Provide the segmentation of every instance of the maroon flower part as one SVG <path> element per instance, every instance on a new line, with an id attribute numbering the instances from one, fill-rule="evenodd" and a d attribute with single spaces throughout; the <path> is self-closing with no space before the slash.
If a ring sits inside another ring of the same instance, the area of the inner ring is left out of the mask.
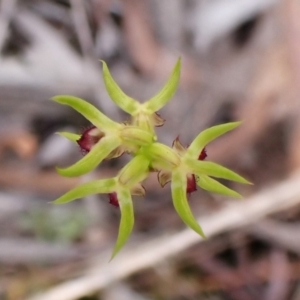
<path id="1" fill-rule="evenodd" d="M 144 187 L 139 183 L 131 187 L 130 191 L 132 195 L 139 196 L 145 196 L 146 192 Z M 117 207 L 119 207 L 119 203 L 118 196 L 117 192 L 112 192 L 108 194 L 109 198 L 109 203 L 114 206 Z"/>
<path id="2" fill-rule="evenodd" d="M 154 126 L 159 127 L 163 126 L 163 125 L 165 121 L 165 119 L 163 119 L 159 113 L 155 112 L 152 116 L 152 121 Z"/>
<path id="3" fill-rule="evenodd" d="M 116 207 L 119 207 L 119 203 L 117 193 L 115 192 L 110 193 L 108 194 L 109 198 L 109 203 Z"/>
<path id="4" fill-rule="evenodd" d="M 187 186 L 186 190 L 187 194 L 189 194 L 197 190 L 196 183 L 196 179 L 194 174 L 189 174 L 187 177 Z"/>
<path id="5" fill-rule="evenodd" d="M 187 185 L 186 190 L 187 194 L 191 194 L 191 193 L 196 191 L 197 189 L 197 176 L 194 175 L 196 174 L 188 174 L 187 177 Z M 164 187 L 167 183 L 171 181 L 171 179 L 172 175 L 170 171 L 162 170 L 158 172 L 158 180 L 162 187 Z M 187 148 L 182 145 L 179 140 L 179 136 L 178 138 L 177 136 L 173 143 L 172 147 L 179 155 L 183 156 L 186 152 Z M 207 157 L 207 153 L 205 148 L 203 148 L 198 157 L 198 160 L 203 160 Z"/>
<path id="6" fill-rule="evenodd" d="M 207 157 L 207 153 L 205 147 L 201 152 L 198 158 L 198 160 L 203 160 Z"/>
<path id="7" fill-rule="evenodd" d="M 97 127 L 93 126 L 91 126 L 83 132 L 79 140 L 77 140 L 77 143 L 80 147 L 81 151 L 85 154 L 89 152 L 95 144 L 99 142 L 100 139 L 104 137 L 104 133 L 100 131 Z"/>
<path id="8" fill-rule="evenodd" d="M 189 174 L 187 177 L 187 194 L 189 194 L 197 190 L 196 180 L 197 180 L 196 176 L 193 174 Z M 204 148 L 199 155 L 198 160 L 203 160 L 207 157 L 207 153 L 205 148 Z"/>

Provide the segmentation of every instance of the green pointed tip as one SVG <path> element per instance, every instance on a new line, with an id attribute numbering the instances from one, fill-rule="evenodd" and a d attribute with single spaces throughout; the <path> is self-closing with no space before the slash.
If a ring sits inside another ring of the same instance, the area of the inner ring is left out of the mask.
<path id="1" fill-rule="evenodd" d="M 214 126 L 206 129 L 199 133 L 198 135 L 193 141 L 188 148 L 187 153 L 186 155 L 197 159 L 202 150 L 207 144 L 211 142 L 217 138 L 234 129 L 241 125 L 242 121 L 238 121 L 236 122 L 232 122 Z"/>
<path id="2" fill-rule="evenodd" d="M 201 227 L 197 221 L 194 217 L 190 209 L 187 198 L 186 194 L 186 190 L 187 182 L 186 174 L 181 174 L 180 171 L 174 171 L 172 175 L 172 180 L 171 185 L 173 205 L 174 205 L 176 211 L 183 222 L 197 233 L 203 238 L 205 238 L 205 235 Z"/>
<path id="3" fill-rule="evenodd" d="M 121 144 L 121 140 L 117 137 L 113 136 L 108 136 L 103 138 L 94 146 L 93 146 L 92 150 L 81 159 L 73 165 L 69 167 L 65 168 L 55 168 L 60 175 L 68 177 L 80 176 L 85 174 L 91 171 L 97 167 L 107 156 Z"/>
<path id="4" fill-rule="evenodd" d="M 54 133 L 57 134 L 73 142 L 75 142 L 79 140 L 81 136 L 77 134 L 68 132 L 58 132 Z"/>
<path id="5" fill-rule="evenodd" d="M 62 102 L 61 97 L 62 96 L 57 96 L 59 95 L 55 96 L 54 96 L 50 98 L 50 100 L 60 103 Z"/>
<path id="6" fill-rule="evenodd" d="M 75 172 L 76 173 L 72 173 L 70 170 L 69 172 L 69 168 L 63 168 L 55 167 L 56 170 L 58 174 L 59 174 L 65 177 L 73 177 L 80 176 Z"/>
<path id="7" fill-rule="evenodd" d="M 51 100 L 63 105 L 68 105 L 82 115 L 94 125 L 100 129 L 115 129 L 120 128 L 120 124 L 116 123 L 101 112 L 94 106 L 90 103 L 80 98 L 68 95 L 58 95 L 51 98 Z"/>
<path id="8" fill-rule="evenodd" d="M 107 65 L 103 60 L 99 60 L 102 62 L 103 68 L 103 78 L 106 90 L 113 102 L 117 105 L 123 110 L 129 114 L 132 115 L 137 111 L 140 106 L 140 103 L 139 103 L 135 100 L 124 93 L 119 86 L 112 77 Z"/>
<path id="9" fill-rule="evenodd" d="M 240 199 L 244 199 L 242 198 L 244 197 L 237 192 L 227 187 L 216 180 L 206 175 L 201 175 L 198 180 L 197 183 L 198 186 L 203 189 L 209 192 L 220 194 L 222 195 Z"/>
<path id="10" fill-rule="evenodd" d="M 246 184 L 251 184 L 251 182 L 250 182 L 238 174 L 229 169 L 222 166 L 213 162 L 207 161 L 201 161 L 194 159 L 187 159 L 185 161 L 187 165 L 190 169 L 190 172 L 199 176 L 200 177 L 203 175 L 230 180 L 241 183 Z"/>
<path id="11" fill-rule="evenodd" d="M 158 94 L 151 98 L 146 102 L 142 105 L 150 112 L 148 113 L 154 113 L 161 109 L 164 105 L 165 106 L 174 95 L 177 89 L 179 83 L 181 68 L 181 58 L 179 57 L 173 70 L 167 82 Z"/>
<path id="12" fill-rule="evenodd" d="M 134 223 L 134 218 L 133 205 L 131 195 L 129 189 L 125 188 L 124 189 L 118 191 L 118 199 L 120 204 L 121 218 L 119 229 L 119 231 L 116 244 L 115 245 L 110 261 L 115 257 L 124 246 L 128 239 L 132 231 Z"/>
<path id="13" fill-rule="evenodd" d="M 57 199 L 50 203 L 58 205 L 63 204 L 73 201 L 80 198 L 83 198 L 89 195 L 96 194 L 107 194 L 112 192 L 116 189 L 117 185 L 117 179 L 115 178 L 110 178 L 106 179 L 94 180 L 80 185 L 72 189 Z"/>

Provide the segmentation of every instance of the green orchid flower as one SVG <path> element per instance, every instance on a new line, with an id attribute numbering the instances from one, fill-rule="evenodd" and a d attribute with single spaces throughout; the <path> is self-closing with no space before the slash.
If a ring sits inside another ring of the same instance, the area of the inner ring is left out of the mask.
<path id="1" fill-rule="evenodd" d="M 166 84 L 158 94 L 142 104 L 125 94 L 113 79 L 105 62 L 103 62 L 103 76 L 106 89 L 112 100 L 123 110 L 131 116 L 129 122 L 121 123 L 115 122 L 98 110 L 91 104 L 82 99 L 71 96 L 63 95 L 54 97 L 53 100 L 61 104 L 70 106 L 90 121 L 92 125 L 81 134 L 77 134 L 60 131 L 60 135 L 78 144 L 85 156 L 75 164 L 64 169 L 56 168 L 62 176 L 80 176 L 91 171 L 105 159 L 115 158 L 126 152 L 132 154 L 132 159 L 121 169 L 116 177 L 92 181 L 81 185 L 71 190 L 54 201 L 55 204 L 63 204 L 93 194 L 108 194 L 109 202 L 120 209 L 121 219 L 117 241 L 113 251 L 112 258 L 119 252 L 128 239 L 134 224 L 132 195 L 145 196 L 145 190 L 141 183 L 148 177 L 150 172 L 158 172 L 158 182 L 163 186 L 171 181 L 171 191 L 174 207 L 183 222 L 204 238 L 204 233 L 191 211 L 188 201 L 188 195 L 196 191 L 198 186 L 207 191 L 232 197 L 241 198 L 240 194 L 220 183 L 215 178 L 225 179 L 247 184 L 251 184 L 247 180 L 230 170 L 213 162 L 206 161 L 207 154 L 206 147 L 208 143 L 239 126 L 241 122 L 234 122 L 215 126 L 202 131 L 194 140 L 189 147 L 185 147 L 180 143 L 179 138 L 175 139 L 171 148 L 158 142 L 154 127 L 163 125 L 164 121 L 157 113 L 173 96 L 179 83 L 181 63 L 179 58 Z"/>
<path id="2" fill-rule="evenodd" d="M 175 93 L 180 79 L 181 59 L 179 58 L 176 64 L 168 81 L 161 90 L 161 91 L 144 103 L 140 103 L 134 99 L 126 95 L 120 88 L 111 75 L 108 68 L 106 63 L 102 60 L 103 66 L 103 76 L 106 89 L 111 99 L 124 111 L 131 115 L 131 124 L 138 126 L 147 130 L 155 135 L 154 126 L 163 126 L 164 121 L 157 112 L 159 110 L 168 103 Z"/>
<path id="3" fill-rule="evenodd" d="M 240 194 L 233 190 L 223 185 L 212 177 L 230 180 L 245 184 L 251 184 L 250 182 L 234 172 L 218 164 L 208 161 L 203 161 L 207 157 L 206 148 L 207 144 L 216 138 L 235 128 L 241 124 L 241 122 L 233 122 L 212 127 L 205 130 L 198 135 L 188 148 L 184 148 L 177 137 L 173 143 L 173 147 L 170 148 L 162 144 L 157 143 L 147 146 L 148 154 L 150 158 L 152 168 L 158 171 L 158 180 L 163 188 L 171 180 L 171 187 L 173 203 L 178 214 L 185 223 L 199 234 L 204 237 L 204 233 L 192 214 L 188 204 L 187 195 L 197 190 L 196 185 L 207 191 L 237 198 L 243 198 Z"/>
<path id="4" fill-rule="evenodd" d="M 132 195 L 141 196 L 145 196 L 145 188 L 139 183 L 142 181 L 148 176 L 150 163 L 147 157 L 141 155 L 137 155 L 125 166 L 124 166 L 116 177 L 108 179 L 95 180 L 76 187 L 54 201 L 53 204 L 64 204 L 80 198 L 82 198 L 92 194 L 108 194 L 110 203 L 115 206 L 120 208 L 121 218 L 118 237 L 111 259 L 120 251 L 129 237 L 133 227 L 134 223 L 133 205 L 132 200 Z"/>
<path id="5" fill-rule="evenodd" d="M 70 177 L 83 175 L 91 171 L 105 159 L 115 158 L 121 155 L 125 152 L 134 152 L 138 150 L 140 146 L 146 145 L 153 142 L 154 138 L 153 134 L 138 127 L 125 124 L 120 124 L 113 121 L 102 113 L 91 104 L 79 98 L 66 95 L 62 95 L 51 98 L 58 103 L 70 106 L 81 114 L 90 121 L 93 125 L 84 131 L 81 135 L 66 132 L 58 133 L 61 135 L 77 143 L 80 147 L 85 156 L 75 164 L 65 169 L 57 168 L 59 174 Z"/>

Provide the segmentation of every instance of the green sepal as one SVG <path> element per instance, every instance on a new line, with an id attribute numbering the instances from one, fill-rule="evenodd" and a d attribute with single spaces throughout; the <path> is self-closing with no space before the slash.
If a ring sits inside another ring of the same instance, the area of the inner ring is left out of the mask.
<path id="1" fill-rule="evenodd" d="M 68 132 L 57 132 L 57 134 L 73 142 L 75 142 L 79 140 L 81 136 L 77 134 Z"/>
<path id="2" fill-rule="evenodd" d="M 168 102 L 174 95 L 177 89 L 180 77 L 181 65 L 181 58 L 179 58 L 167 82 L 158 94 L 151 98 L 146 102 L 143 105 L 146 109 L 149 112 L 154 113 L 159 110 L 168 103 Z"/>
<path id="3" fill-rule="evenodd" d="M 202 175 L 198 178 L 197 183 L 197 185 L 201 188 L 205 190 L 210 192 L 219 194 L 236 198 L 242 198 L 244 197 L 235 191 L 225 186 L 219 182 L 214 179 L 213 179 L 206 175 Z"/>
<path id="4" fill-rule="evenodd" d="M 187 198 L 186 191 L 187 183 L 187 179 L 186 174 L 181 174 L 180 171 L 173 171 L 172 175 L 172 179 L 171 186 L 173 203 L 176 211 L 184 223 L 205 239 L 205 235 L 202 229 L 194 217 L 190 209 Z"/>
<path id="5" fill-rule="evenodd" d="M 121 218 L 117 240 L 110 260 L 112 260 L 125 244 L 129 237 L 132 231 L 134 223 L 134 213 L 132 200 L 131 195 L 129 189 L 125 188 L 120 188 L 117 193 L 120 207 L 121 214 Z"/>
<path id="6" fill-rule="evenodd" d="M 194 158 L 198 158 L 199 155 L 205 146 L 212 141 L 218 137 L 234 129 L 239 126 L 242 122 L 230 122 L 232 123 L 228 123 L 211 127 L 201 132 L 193 141 L 188 148 L 187 152 L 187 156 L 188 155 Z"/>
<path id="7" fill-rule="evenodd" d="M 87 154 L 80 160 L 73 165 L 69 167 L 63 169 L 59 168 L 56 168 L 58 173 L 62 175 L 62 176 L 71 177 L 79 176 L 87 173 L 91 171 L 99 165 L 102 161 L 104 159 L 114 150 L 121 145 L 121 139 L 115 136 L 108 136 L 102 138 L 91 150 L 88 154 Z"/>
<path id="8" fill-rule="evenodd" d="M 117 129 L 121 126 L 120 125 L 112 120 L 102 113 L 94 106 L 88 102 L 82 99 L 75 97 L 67 95 L 59 95 L 54 97 L 51 99 L 61 104 L 70 106 L 71 107 L 82 115 L 94 125 L 97 127 L 102 130 L 108 129 L 113 130 L 113 129 Z"/>
<path id="9" fill-rule="evenodd" d="M 106 63 L 102 60 L 101 61 L 103 64 L 103 77 L 105 86 L 108 93 L 110 97 L 113 101 L 116 104 L 123 110 L 131 115 L 135 113 L 138 109 L 140 105 L 137 101 L 130 97 L 125 94 L 118 85 L 115 81 L 111 75 Z"/>
<path id="10" fill-rule="evenodd" d="M 154 114 L 139 113 L 132 117 L 132 125 L 133 125 L 142 129 L 152 134 L 154 139 L 157 140 L 157 137 L 154 128 L 154 124 L 152 124 L 152 119 Z"/>
<path id="11" fill-rule="evenodd" d="M 152 159 L 151 160 L 152 167 L 159 170 L 164 169 L 171 169 L 180 165 L 181 161 L 179 155 L 171 148 L 161 143 L 154 143 L 148 147 L 145 151 L 145 155 Z"/>
<path id="12" fill-rule="evenodd" d="M 51 203 L 56 204 L 64 204 L 80 198 L 82 198 L 92 194 L 105 193 L 109 193 L 113 192 L 116 188 L 117 182 L 116 178 L 110 178 L 108 179 L 96 180 L 86 183 L 80 185 L 74 188 Z"/>
<path id="13" fill-rule="evenodd" d="M 150 132 L 140 128 L 136 126 L 124 126 L 124 127 L 120 132 L 120 136 L 124 141 L 134 145 L 143 146 L 147 145 L 153 142 L 154 140 L 154 135 Z"/>
<path id="14" fill-rule="evenodd" d="M 130 188 L 144 180 L 148 175 L 149 173 L 149 162 L 148 158 L 142 155 L 137 155 L 130 161 L 125 165 L 119 173 L 118 177 L 121 184 Z"/>
<path id="15" fill-rule="evenodd" d="M 199 176 L 199 177 L 204 174 L 209 176 L 235 181 L 240 183 L 249 184 L 253 184 L 241 176 L 231 170 L 224 167 L 218 164 L 212 162 L 206 161 L 200 161 L 192 159 L 188 159 L 190 160 L 186 160 L 186 165 L 190 168 L 191 172 Z"/>

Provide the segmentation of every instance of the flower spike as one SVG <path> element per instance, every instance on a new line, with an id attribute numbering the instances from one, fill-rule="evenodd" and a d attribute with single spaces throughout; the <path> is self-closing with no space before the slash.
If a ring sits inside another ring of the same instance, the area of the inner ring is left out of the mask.
<path id="1" fill-rule="evenodd" d="M 89 120 L 92 124 L 81 135 L 65 132 L 58 133 L 62 136 L 78 144 L 85 156 L 75 164 L 64 169 L 56 169 L 62 176 L 79 176 L 91 171 L 105 159 L 113 159 L 125 153 L 132 155 L 132 159 L 125 165 L 121 169 L 116 177 L 92 181 L 78 186 L 55 200 L 54 204 L 63 204 L 91 194 L 104 193 L 108 195 L 109 203 L 120 209 L 121 217 L 117 240 L 112 253 L 111 260 L 120 251 L 127 241 L 132 231 L 134 223 L 134 214 L 132 196 L 144 196 L 146 191 L 142 184 L 151 172 L 157 172 L 158 181 L 162 187 L 171 181 L 171 190 L 174 207 L 182 221 L 194 231 L 204 238 L 204 232 L 193 215 L 190 208 L 187 195 L 196 191 L 198 186 L 207 191 L 241 199 L 240 194 L 232 190 L 211 177 L 221 178 L 247 184 L 252 184 L 236 173 L 218 164 L 205 160 L 207 156 L 206 147 L 213 140 L 240 125 L 240 121 L 214 126 L 201 132 L 187 148 L 180 143 L 178 136 L 174 141 L 172 147 L 159 143 L 155 131 L 155 127 L 163 125 L 164 121 L 157 112 L 168 103 L 175 93 L 179 83 L 181 67 L 181 59 L 179 58 L 168 80 L 160 92 L 142 104 L 125 94 L 112 77 L 106 63 L 102 61 L 103 65 L 103 77 L 105 86 L 110 97 L 121 109 L 131 115 L 130 120 L 119 124 L 115 122 L 98 110 L 91 104 L 79 98 L 63 95 L 54 97 L 53 100 L 61 104 L 70 106 Z"/>

